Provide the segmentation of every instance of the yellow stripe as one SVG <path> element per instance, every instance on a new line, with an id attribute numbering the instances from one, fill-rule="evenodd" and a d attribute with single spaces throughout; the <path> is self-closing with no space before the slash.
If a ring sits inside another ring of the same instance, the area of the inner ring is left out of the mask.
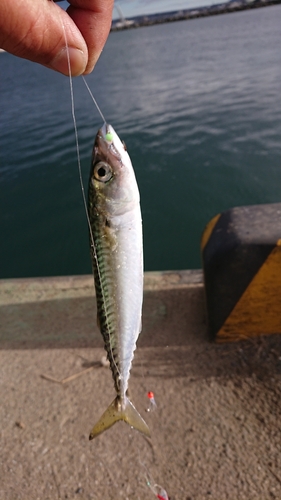
<path id="1" fill-rule="evenodd" d="M 281 333 L 281 239 L 280 239 L 249 285 L 216 336 L 218 342 L 230 341 L 234 341 L 265 334 Z"/>
<path id="2" fill-rule="evenodd" d="M 201 239 L 201 251 L 203 252 L 204 249 L 207 243 L 218 220 L 221 214 L 218 214 L 209 221 L 204 230 Z"/>

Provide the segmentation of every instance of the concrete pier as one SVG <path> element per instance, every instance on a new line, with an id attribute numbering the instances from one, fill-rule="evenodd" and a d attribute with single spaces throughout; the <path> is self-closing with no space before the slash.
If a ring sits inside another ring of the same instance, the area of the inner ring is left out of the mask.
<path id="1" fill-rule="evenodd" d="M 103 347 L 102 338 L 97 326 L 97 317 L 93 275 L 79 276 L 29 279 L 0 280 L 0 309 L 1 313 L 0 336 L 0 348 L 83 347 Z M 189 329 L 195 328 L 201 332 L 205 330 L 203 279 L 201 271 L 173 271 L 171 272 L 150 272 L 145 274 L 143 317 L 143 327 L 139 342 L 140 347 L 175 345 L 186 345 Z"/>
<path id="2" fill-rule="evenodd" d="M 147 422 L 151 431 L 151 439 L 144 438 L 124 423 L 119 423 L 90 443 L 88 437 L 92 427 L 114 397 L 113 383 L 110 371 L 100 363 L 104 353 L 100 334 L 97 330 L 93 278 L 88 276 L 11 280 L 0 281 L 0 479 L 0 500 L 52 500 L 56 499 L 111 500 L 152 500 L 156 493 L 151 489 L 156 482 L 166 490 L 171 500 L 227 500 L 281 499 L 281 445 L 280 432 L 281 410 L 281 344 L 279 335 L 271 335 L 237 343 L 219 345 L 210 342 L 207 334 L 202 271 L 146 273 L 143 316 L 143 330 L 138 343 L 130 379 L 130 394 L 135 405 Z M 147 391 L 154 391 L 157 408 L 149 413 Z"/>

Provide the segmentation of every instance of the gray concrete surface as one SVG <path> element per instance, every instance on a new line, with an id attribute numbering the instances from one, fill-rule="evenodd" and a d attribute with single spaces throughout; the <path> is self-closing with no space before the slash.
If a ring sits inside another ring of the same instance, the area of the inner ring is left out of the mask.
<path id="1" fill-rule="evenodd" d="M 0 348 L 71 347 L 103 347 L 102 339 L 97 326 L 93 275 L 80 276 L 30 279 L 0 280 Z M 175 345 L 185 342 L 185 332 L 188 327 L 198 323 L 202 326 L 205 321 L 203 279 L 201 271 L 176 271 L 171 272 L 155 272 L 145 273 L 143 317 L 143 327 L 138 346 L 163 346 L 169 343 Z"/>
<path id="2" fill-rule="evenodd" d="M 151 440 L 146 439 L 122 422 L 90 443 L 88 436 L 93 425 L 114 397 L 113 383 L 109 369 L 102 367 L 100 361 L 104 353 L 95 323 L 95 309 L 91 277 L 81 277 L 38 280 L 10 280 L 0 282 L 0 423 L 0 496 L 0 500 L 106 499 L 151 500 L 156 497 L 145 481 L 147 476 L 164 487 L 172 500 L 230 499 L 234 500 L 281 499 L 281 439 L 280 435 L 281 397 L 281 341 L 278 335 L 227 345 L 217 345 L 209 342 L 204 319 L 204 297 L 201 272 L 175 272 L 146 275 L 143 331 L 134 360 L 130 383 L 132 399 L 151 429 Z M 83 374 L 64 385 L 42 378 L 42 374 L 60 380 L 88 368 Z M 147 391 L 154 391 L 157 407 L 151 414 L 147 412 Z"/>

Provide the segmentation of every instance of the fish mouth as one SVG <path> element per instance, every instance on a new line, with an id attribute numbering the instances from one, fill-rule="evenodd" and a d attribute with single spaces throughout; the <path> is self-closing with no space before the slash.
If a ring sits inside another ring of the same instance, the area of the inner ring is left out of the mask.
<path id="1" fill-rule="evenodd" d="M 109 124 L 105 123 L 99 130 L 96 137 L 95 146 L 95 153 L 97 160 L 102 159 L 110 162 L 110 158 L 113 162 L 114 161 L 118 160 L 119 163 L 121 160 L 121 155 L 118 149 L 118 137 L 112 126 Z"/>
<path id="2" fill-rule="evenodd" d="M 124 153 L 127 154 L 125 145 L 120 139 L 118 135 L 110 124 L 104 123 L 99 132 L 100 139 L 102 139 L 103 145 L 103 149 L 107 149 L 107 151 L 120 160 L 124 157 Z"/>
<path id="3" fill-rule="evenodd" d="M 100 130 L 103 140 L 107 142 L 109 145 L 114 142 L 114 137 L 117 135 L 111 125 L 105 122 L 101 129 Z"/>

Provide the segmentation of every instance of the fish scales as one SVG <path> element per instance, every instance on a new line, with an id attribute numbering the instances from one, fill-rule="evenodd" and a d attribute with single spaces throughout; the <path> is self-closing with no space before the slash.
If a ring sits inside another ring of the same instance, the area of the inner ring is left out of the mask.
<path id="1" fill-rule="evenodd" d="M 97 133 L 93 151 L 89 190 L 88 210 L 92 236 L 91 247 L 92 263 L 95 282 L 97 304 L 98 322 L 103 338 L 114 382 L 116 397 L 89 434 L 91 440 L 119 420 L 123 420 L 144 434 L 149 435 L 148 427 L 131 402 L 127 394 L 130 371 L 137 339 L 141 329 L 141 317 L 143 290 L 142 224 L 138 188 L 130 158 L 118 136 L 110 125 L 105 124 Z"/>

